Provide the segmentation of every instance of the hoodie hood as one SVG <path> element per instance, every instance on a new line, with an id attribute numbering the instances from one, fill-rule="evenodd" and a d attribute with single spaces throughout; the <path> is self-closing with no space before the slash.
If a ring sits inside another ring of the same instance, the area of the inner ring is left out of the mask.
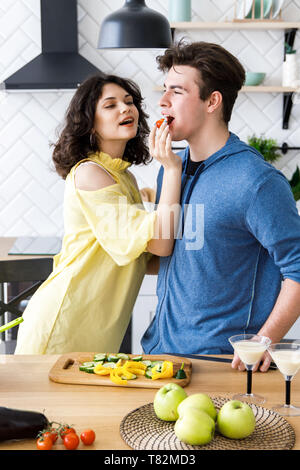
<path id="1" fill-rule="evenodd" d="M 32 60 L 4 81 L 4 87 L 7 91 L 18 90 L 32 90 L 75 89 L 89 76 L 101 73 L 96 67 L 78 53 L 78 34 L 77 11 L 77 0 L 41 0 L 41 35 L 42 49 L 41 54 Z"/>

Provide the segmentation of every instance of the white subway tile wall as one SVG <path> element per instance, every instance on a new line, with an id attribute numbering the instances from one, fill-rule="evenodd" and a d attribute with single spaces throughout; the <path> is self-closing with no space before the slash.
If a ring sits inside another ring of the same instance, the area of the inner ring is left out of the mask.
<path id="1" fill-rule="evenodd" d="M 63 206 L 64 183 L 53 170 L 50 143 L 56 140 L 56 131 L 62 120 L 73 93 L 57 92 L 35 93 L 22 92 L 4 95 L 0 93 L 0 236 L 62 235 L 63 231 Z M 124 0 L 78 0 L 79 52 L 102 71 L 133 78 L 141 87 L 150 124 L 160 117 L 158 102 L 160 93 L 153 89 L 163 83 L 163 74 L 157 70 L 155 58 L 161 51 L 101 51 L 96 48 L 100 24 L 107 15 L 124 5 Z M 40 0 L 0 0 L 0 83 L 9 76 L 40 53 L 41 47 L 40 18 Z M 219 31 L 190 31 L 176 32 L 176 39 L 183 36 L 196 40 L 211 41 L 222 45 L 239 58 L 247 70 L 267 72 L 265 84 L 281 84 L 284 38 L 283 31 Z M 293 107 L 288 130 L 282 130 L 282 94 L 246 94 L 239 95 L 229 128 L 245 140 L 254 133 L 276 138 L 279 144 L 286 142 L 291 146 L 300 146 L 300 100 Z M 234 0 L 192 0 L 192 21 L 216 21 L 232 19 L 234 11 Z M 133 171 L 140 187 L 154 187 L 158 168 L 157 163 L 153 162 L 146 167 L 134 167 Z M 289 179 L 300 162 L 300 152 L 291 150 L 275 164 Z M 300 0 L 286 0 L 283 9 L 283 20 L 300 21 Z M 168 2 L 164 0 L 146 0 L 149 7 L 167 15 Z M 296 34 L 295 49 L 299 50 L 299 33 Z"/>

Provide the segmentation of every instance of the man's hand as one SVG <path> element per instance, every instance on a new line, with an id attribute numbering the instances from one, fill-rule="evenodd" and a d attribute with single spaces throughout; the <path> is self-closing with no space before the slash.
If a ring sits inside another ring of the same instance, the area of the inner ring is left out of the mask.
<path id="1" fill-rule="evenodd" d="M 253 372 L 256 372 L 259 368 L 259 371 L 263 372 L 267 372 L 270 366 L 271 362 L 271 358 L 270 354 L 266 351 L 262 357 L 261 361 L 257 362 L 253 368 Z M 231 365 L 233 369 L 237 369 L 240 371 L 244 371 L 245 369 L 244 363 L 242 362 L 236 353 L 235 354 Z"/>

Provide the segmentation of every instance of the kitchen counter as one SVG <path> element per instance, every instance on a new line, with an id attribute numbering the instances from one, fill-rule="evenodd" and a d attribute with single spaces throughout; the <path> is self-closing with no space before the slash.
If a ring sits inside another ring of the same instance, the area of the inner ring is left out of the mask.
<path id="1" fill-rule="evenodd" d="M 109 386 L 73 385 L 61 384 L 50 381 L 48 377 L 49 371 L 59 357 L 55 355 L 36 356 L 32 355 L 0 355 L 0 400 L 1 406 L 38 411 L 44 413 L 50 421 L 72 424 L 80 432 L 88 427 L 94 429 L 97 437 L 93 445 L 88 447 L 82 445 L 77 449 L 96 450 L 131 450 L 120 437 L 119 429 L 121 421 L 126 414 L 136 408 L 153 401 L 157 389 L 130 388 Z M 246 374 L 232 369 L 230 363 L 211 362 L 192 359 L 193 371 L 191 383 L 185 388 L 188 394 L 202 392 L 214 396 L 224 396 L 231 400 L 232 394 L 246 391 Z M 273 370 L 266 373 L 253 373 L 253 392 L 264 396 L 268 399 L 263 405 L 266 409 L 277 403 L 284 401 L 285 386 L 283 377 L 279 371 Z M 17 441 L 6 441 L 0 443 L 0 450 L 36 450 L 35 439 Z M 292 382 L 292 403 L 300 405 L 300 372 Z M 296 435 L 296 441 L 294 449 L 300 449 L 300 417 L 286 418 L 294 428 Z M 55 444 L 55 449 L 64 449 L 63 444 Z"/>
<path id="2" fill-rule="evenodd" d="M 17 237 L 0 237 L 0 261 L 16 260 L 20 259 L 41 258 L 47 257 L 48 258 L 52 257 L 52 255 L 42 255 L 38 254 L 34 255 L 35 254 L 27 255 L 10 255 L 8 254 L 17 239 Z"/>

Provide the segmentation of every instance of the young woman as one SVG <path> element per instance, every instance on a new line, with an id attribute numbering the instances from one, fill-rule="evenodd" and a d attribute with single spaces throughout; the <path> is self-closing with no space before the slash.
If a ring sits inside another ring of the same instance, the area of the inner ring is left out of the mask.
<path id="1" fill-rule="evenodd" d="M 149 131 L 139 89 L 134 82 L 114 76 L 101 76 L 90 77 L 78 88 L 67 111 L 65 125 L 54 148 L 53 159 L 57 172 L 65 181 L 64 220 L 64 234 L 61 252 L 54 257 L 53 271 L 30 300 L 23 315 L 24 321 L 19 328 L 15 354 L 59 354 L 73 351 L 118 352 L 129 321 L 133 307 L 151 255 L 168 256 L 173 248 L 176 217 L 170 216 L 169 236 L 165 238 L 164 224 L 173 206 L 179 203 L 182 159 L 172 152 L 169 130 L 166 124 L 157 129 L 153 128 L 150 135 L 150 156 L 145 140 Z M 152 156 L 163 165 L 165 171 L 161 197 L 156 211 L 149 213 L 145 211 L 135 179 L 128 169 L 133 164 L 146 164 Z"/>

